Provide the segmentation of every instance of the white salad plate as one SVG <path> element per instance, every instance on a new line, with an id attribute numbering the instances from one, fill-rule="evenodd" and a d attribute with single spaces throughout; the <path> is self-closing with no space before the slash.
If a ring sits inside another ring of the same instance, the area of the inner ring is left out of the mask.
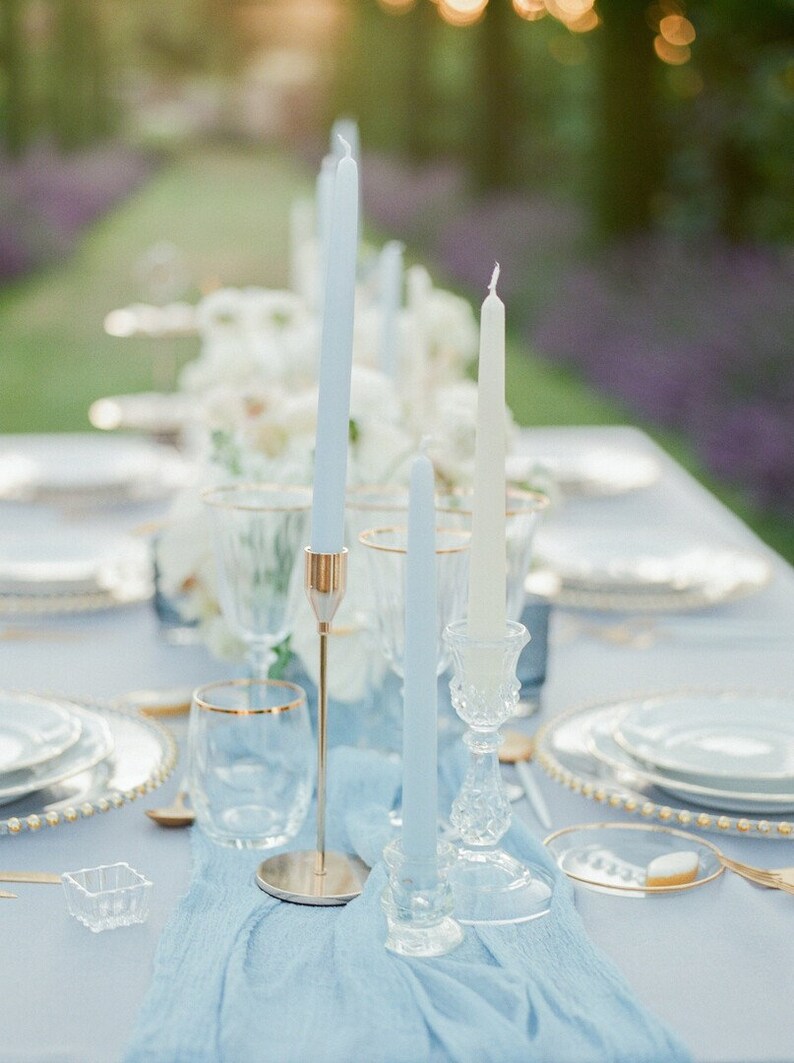
<path id="1" fill-rule="evenodd" d="M 552 779 L 577 794 L 615 812 L 620 811 L 647 822 L 719 834 L 770 840 L 794 841 L 794 792 L 751 792 L 703 786 L 673 778 L 661 772 L 653 772 L 636 762 L 612 739 L 612 727 L 627 705 L 661 697 L 671 700 L 692 694 L 718 698 L 733 693 L 749 698 L 769 696 L 769 692 L 761 690 L 731 691 L 726 688 L 695 690 L 690 689 L 662 693 L 652 691 L 578 705 L 557 715 L 537 730 L 535 738 L 535 761 Z M 794 692 L 788 698 L 794 702 Z"/>
<path id="2" fill-rule="evenodd" d="M 80 705 L 64 702 L 63 704 L 79 723 L 81 729 L 78 739 L 61 754 L 46 762 L 32 767 L 6 773 L 0 776 L 0 804 L 6 804 L 26 795 L 54 785 L 81 773 L 105 760 L 112 752 L 114 743 L 111 731 L 105 719 L 97 712 Z"/>
<path id="3" fill-rule="evenodd" d="M 763 788 L 734 788 L 727 781 L 721 786 L 709 785 L 659 770 L 654 770 L 637 761 L 614 740 L 613 731 L 621 711 L 611 707 L 603 713 L 592 716 L 588 722 L 585 739 L 586 747 L 593 757 L 619 781 L 632 785 L 638 783 L 655 787 L 683 800 L 687 800 L 696 805 L 726 811 L 742 810 L 754 813 L 786 813 L 794 811 L 794 785 L 769 791 Z"/>
<path id="4" fill-rule="evenodd" d="M 82 726 L 80 719 L 65 705 L 32 695 L 0 692 L 0 781 L 6 773 L 18 771 L 42 764 L 59 755 L 78 740 Z"/>
<path id="5" fill-rule="evenodd" d="M 783 695 L 746 695 L 727 693 L 719 696 L 684 695 L 679 698 L 654 698 L 628 707 L 620 713 L 613 730 L 614 740 L 638 762 L 699 784 L 733 789 L 794 790 L 794 699 Z"/>

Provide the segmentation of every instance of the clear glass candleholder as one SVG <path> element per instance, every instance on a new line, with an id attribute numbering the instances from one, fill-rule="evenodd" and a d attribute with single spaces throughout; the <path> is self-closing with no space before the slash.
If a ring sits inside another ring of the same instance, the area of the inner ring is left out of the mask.
<path id="1" fill-rule="evenodd" d="M 524 864 L 498 846 L 511 824 L 511 810 L 499 766 L 498 751 L 503 739 L 498 728 L 514 715 L 521 688 L 516 675 L 517 659 L 529 636 L 524 625 L 508 620 L 503 638 L 488 641 L 469 636 L 465 620 L 449 625 L 443 635 L 453 654 L 453 676 L 450 685 L 452 703 L 460 719 L 469 727 L 462 739 L 470 751 L 470 760 L 461 789 L 453 803 L 450 818 L 462 841 L 450 879 L 454 893 L 456 917 L 463 923 L 510 923 L 527 921 L 549 913 L 553 886 L 552 876 L 538 866 Z"/>
<path id="2" fill-rule="evenodd" d="M 386 949 L 400 955 L 415 957 L 431 957 L 443 955 L 451 951 L 461 943 L 465 932 L 453 917 L 453 897 L 449 882 L 449 873 L 456 860 L 455 848 L 447 842 L 439 841 L 436 858 L 420 861 L 406 859 L 400 839 L 395 839 L 384 848 L 384 857 L 389 873 L 389 882 L 382 896 L 382 904 L 387 917 L 388 933 L 385 945 Z"/>
<path id="3" fill-rule="evenodd" d="M 527 600 L 526 583 L 532 560 L 535 534 L 539 521 L 550 503 L 546 494 L 507 486 L 505 500 L 506 565 L 506 615 L 509 620 L 522 621 Z M 436 496 L 436 511 L 443 516 L 443 522 L 451 527 L 471 528 L 473 493 L 472 489 L 459 489 Z M 523 685 L 521 695 L 512 716 L 523 717 L 531 715 L 538 708 L 537 689 L 526 690 Z M 537 660 L 535 651 L 545 644 L 545 632 L 528 627 L 533 646 L 525 650 L 519 663 L 519 674 L 528 667 L 531 653 L 533 666 Z"/>

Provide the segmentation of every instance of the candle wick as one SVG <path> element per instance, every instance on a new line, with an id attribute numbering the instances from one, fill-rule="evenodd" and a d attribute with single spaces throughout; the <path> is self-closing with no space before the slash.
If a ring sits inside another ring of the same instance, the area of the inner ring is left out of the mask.
<path id="1" fill-rule="evenodd" d="M 352 151 L 351 146 L 347 140 L 338 133 L 338 139 L 342 144 L 344 148 L 345 152 L 345 157 L 348 158 L 352 157 Z"/>
<path id="2" fill-rule="evenodd" d="M 496 285 L 500 274 L 500 266 L 498 262 L 496 262 L 494 268 L 491 280 L 488 286 L 490 293 L 495 294 Z"/>

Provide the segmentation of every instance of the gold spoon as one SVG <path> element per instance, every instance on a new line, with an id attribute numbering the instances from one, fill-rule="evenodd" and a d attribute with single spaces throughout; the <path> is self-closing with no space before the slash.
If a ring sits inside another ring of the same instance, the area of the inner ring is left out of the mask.
<path id="1" fill-rule="evenodd" d="M 191 825 L 195 818 L 195 812 L 185 804 L 188 797 L 188 791 L 182 787 L 177 794 L 172 805 L 163 807 L 145 810 L 148 817 L 161 826 L 168 827 L 182 827 Z"/>

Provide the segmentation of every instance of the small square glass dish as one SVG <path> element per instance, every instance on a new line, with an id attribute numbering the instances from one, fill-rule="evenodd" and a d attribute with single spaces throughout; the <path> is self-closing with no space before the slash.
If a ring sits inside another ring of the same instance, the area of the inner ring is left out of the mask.
<path id="1" fill-rule="evenodd" d="M 62 882 L 65 890 L 69 914 L 96 933 L 106 930 L 144 922 L 148 916 L 152 883 L 128 864 L 122 862 L 114 864 L 62 873 Z"/>

